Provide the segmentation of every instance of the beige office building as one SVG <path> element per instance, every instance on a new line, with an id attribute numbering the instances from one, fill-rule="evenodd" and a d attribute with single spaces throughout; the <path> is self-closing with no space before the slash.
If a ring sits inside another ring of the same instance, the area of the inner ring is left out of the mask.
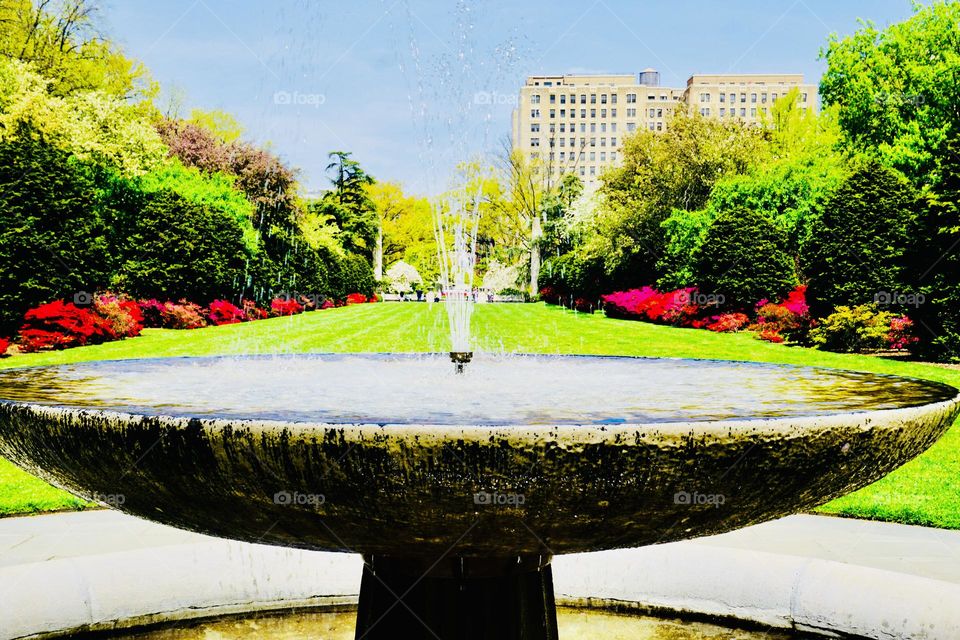
<path id="1" fill-rule="evenodd" d="M 519 92 L 517 108 L 513 112 L 512 145 L 530 158 L 542 161 L 555 178 L 569 171 L 579 176 L 588 187 L 596 186 L 600 172 L 620 160 L 623 137 L 638 130 L 665 131 L 671 113 L 679 108 L 710 117 L 739 120 L 749 123 L 759 123 L 772 104 L 794 87 L 800 87 L 803 108 L 816 108 L 816 86 L 804 84 L 801 74 L 698 74 L 690 77 L 685 88 L 660 87 L 658 71 L 649 69 L 637 74 L 530 76 Z"/>

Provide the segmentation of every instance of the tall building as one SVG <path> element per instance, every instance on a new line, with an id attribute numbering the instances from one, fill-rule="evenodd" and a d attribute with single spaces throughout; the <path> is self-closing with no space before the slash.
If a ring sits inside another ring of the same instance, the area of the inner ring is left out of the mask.
<path id="1" fill-rule="evenodd" d="M 802 108 L 816 108 L 816 86 L 804 84 L 802 74 L 741 74 L 725 75 L 697 74 L 690 77 L 685 88 L 660 87 L 659 73 L 651 68 L 636 74 L 530 76 L 520 90 L 512 122 L 512 146 L 532 159 L 540 159 L 555 178 L 569 171 L 579 176 L 587 187 L 595 187 L 602 170 L 619 162 L 623 137 L 641 128 L 656 132 L 665 130 L 671 113 L 678 108 L 709 117 L 736 119 L 749 123 L 760 123 L 761 114 L 793 87 L 800 87 Z"/>

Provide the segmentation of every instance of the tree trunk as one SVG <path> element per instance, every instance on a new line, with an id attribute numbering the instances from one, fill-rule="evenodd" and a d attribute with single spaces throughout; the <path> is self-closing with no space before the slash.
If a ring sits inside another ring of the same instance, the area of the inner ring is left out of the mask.
<path id="1" fill-rule="evenodd" d="M 380 282 L 383 278 L 383 230 L 381 225 L 378 229 L 376 243 L 373 256 L 373 263 L 375 279 Z"/>
<path id="2" fill-rule="evenodd" d="M 540 216 L 536 215 L 533 219 L 531 235 L 530 266 L 530 295 L 536 295 L 540 292 L 538 284 L 541 261 L 539 241 L 543 234 L 541 223 Z"/>

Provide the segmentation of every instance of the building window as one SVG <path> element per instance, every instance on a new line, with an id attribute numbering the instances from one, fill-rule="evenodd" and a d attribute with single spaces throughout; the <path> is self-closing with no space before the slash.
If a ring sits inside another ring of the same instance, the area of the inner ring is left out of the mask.
<path id="1" fill-rule="evenodd" d="M 563 151 L 562 150 L 559 154 L 559 159 L 561 162 L 565 160 L 565 152 Z M 562 144 L 562 139 L 561 142 Z"/>
<path id="2" fill-rule="evenodd" d="M 629 117 L 636 117 L 636 109 L 634 108 L 628 108 L 626 111 L 626 116 Z"/>
<path id="3" fill-rule="evenodd" d="M 626 96 L 626 101 L 629 105 L 630 104 L 636 103 L 637 99 L 636 101 L 637 95 L 634 93 L 628 93 Z"/>
<path id="4" fill-rule="evenodd" d="M 540 110 L 538 109 L 532 109 L 531 112 L 531 117 L 534 118 L 539 118 L 540 116 Z"/>
<path id="5" fill-rule="evenodd" d="M 655 117 L 656 111 L 656 109 L 652 108 L 650 108 L 648 112 L 650 117 L 652 118 Z"/>
<path id="6" fill-rule="evenodd" d="M 580 176 L 585 176 L 585 167 L 581 166 L 580 169 Z"/>
<path id="7" fill-rule="evenodd" d="M 661 118 L 663 117 L 663 109 L 661 108 L 662 109 L 657 109 L 657 113 L 656 117 Z"/>
<path id="8" fill-rule="evenodd" d="M 617 124 L 618 123 L 614 122 L 612 123 L 611 124 L 611 129 L 610 129 L 612 133 L 616 133 L 617 129 Z"/>
<path id="9" fill-rule="evenodd" d="M 533 133 L 538 133 L 540 130 L 540 124 L 538 123 L 532 123 L 530 126 L 530 131 Z"/>
<path id="10" fill-rule="evenodd" d="M 703 102 L 709 102 L 710 100 L 710 94 L 708 93 L 700 93 L 700 101 Z"/>
<path id="11" fill-rule="evenodd" d="M 731 103 L 735 103 L 736 101 L 736 94 L 734 93 L 730 93 L 729 96 L 729 102 Z"/>
<path id="12" fill-rule="evenodd" d="M 586 123 L 580 123 L 580 131 L 581 133 L 585 133 L 586 131 Z"/>
<path id="13" fill-rule="evenodd" d="M 805 103 L 806 103 L 808 98 L 808 94 L 806 93 L 802 93 L 802 102 Z"/>
<path id="14" fill-rule="evenodd" d="M 596 123 L 591 123 L 590 126 L 590 131 L 591 133 L 595 133 L 596 131 Z"/>
<path id="15" fill-rule="evenodd" d="M 771 102 L 776 102 L 778 95 L 777 93 L 772 93 L 771 96 Z"/>
<path id="16" fill-rule="evenodd" d="M 590 104 L 596 104 L 597 100 L 597 95 L 595 94 L 590 94 Z"/>
<path id="17" fill-rule="evenodd" d="M 757 95 L 756 93 L 752 93 L 751 96 L 751 103 L 756 103 L 757 101 Z"/>
<path id="18" fill-rule="evenodd" d="M 575 147 L 575 139 L 576 138 L 572 137 L 570 138 L 569 139 L 569 143 L 570 147 Z"/>
<path id="19" fill-rule="evenodd" d="M 617 145 L 617 139 L 616 137 L 612 137 L 611 140 L 611 145 L 612 147 L 616 147 Z"/>
<path id="20" fill-rule="evenodd" d="M 580 103 L 582 104 L 586 104 L 586 94 L 581 94 L 580 97 Z"/>
<path id="21" fill-rule="evenodd" d="M 650 131 L 654 131 L 655 130 L 655 126 L 653 122 L 650 122 L 648 126 Z"/>
<path id="22" fill-rule="evenodd" d="M 600 111 L 600 117 L 602 118 L 606 118 L 607 116 L 607 109 L 603 108 Z"/>
<path id="23" fill-rule="evenodd" d="M 611 152 L 610 157 L 611 162 L 615 162 L 617 160 L 617 156 L 616 152 Z"/>
<path id="24" fill-rule="evenodd" d="M 560 112 L 560 118 L 562 118 L 566 117 L 566 111 L 565 109 L 561 109 Z"/>
<path id="25" fill-rule="evenodd" d="M 767 101 L 768 96 L 767 93 L 762 93 L 761 96 L 761 103 L 766 103 Z"/>
<path id="26" fill-rule="evenodd" d="M 549 94 L 549 103 L 551 104 L 555 104 L 556 102 L 556 94 Z"/>
<path id="27" fill-rule="evenodd" d="M 710 108 L 708 107 L 702 107 L 700 110 L 700 115 L 709 117 L 710 115 Z"/>
<path id="28" fill-rule="evenodd" d="M 726 94 L 725 94 L 721 92 L 719 95 L 719 102 L 721 103 L 725 103 Z"/>
<path id="29" fill-rule="evenodd" d="M 634 122 L 628 122 L 627 125 L 627 130 L 628 132 L 632 132 L 636 130 L 636 123 Z"/>
<path id="30" fill-rule="evenodd" d="M 539 142 L 540 142 L 538 137 L 532 137 L 530 140 L 530 146 L 533 147 L 539 147 Z"/>
<path id="31" fill-rule="evenodd" d="M 580 112 L 580 116 L 581 118 L 585 118 L 587 117 L 586 114 L 587 110 L 585 108 L 581 108 Z"/>
<path id="32" fill-rule="evenodd" d="M 602 132 L 606 132 L 607 128 L 607 124 L 605 123 L 601 123 L 600 127 L 600 131 Z"/>
<path id="33" fill-rule="evenodd" d="M 656 96 L 652 94 L 647 96 L 647 100 L 650 101 L 654 101 L 656 98 Z"/>
<path id="34" fill-rule="evenodd" d="M 576 104 L 576 94 L 570 94 L 570 104 Z"/>
<path id="35" fill-rule="evenodd" d="M 601 104 L 607 104 L 608 101 L 607 94 L 602 94 L 600 98 Z"/>
<path id="36" fill-rule="evenodd" d="M 550 109 L 549 112 L 549 117 L 551 118 L 555 118 L 556 116 L 556 110 L 554 109 Z"/>
<path id="37" fill-rule="evenodd" d="M 611 111 L 611 117 L 616 118 L 617 116 L 617 110 L 616 108 L 612 108 Z"/>
<path id="38" fill-rule="evenodd" d="M 559 146 L 561 147 L 565 147 L 566 138 L 561 137 L 559 140 Z"/>
<path id="39" fill-rule="evenodd" d="M 745 93 L 741 94 L 740 95 L 740 102 L 742 103 L 746 103 L 747 94 Z"/>
<path id="40" fill-rule="evenodd" d="M 595 176 L 596 174 L 596 167 L 594 166 L 590 166 L 590 172 L 589 170 L 590 176 Z"/>
<path id="41" fill-rule="evenodd" d="M 590 145 L 591 147 L 595 147 L 596 145 L 596 139 L 595 137 L 591 137 L 590 140 Z"/>
<path id="42" fill-rule="evenodd" d="M 740 111 L 740 117 L 746 117 L 746 110 L 745 108 L 741 108 Z"/>
<path id="43" fill-rule="evenodd" d="M 566 125 L 565 123 L 561 123 L 560 126 L 560 133 L 565 133 L 566 131 Z"/>
<path id="44" fill-rule="evenodd" d="M 661 122 L 657 122 L 656 126 L 656 130 L 658 131 L 662 131 L 663 129 L 663 123 Z"/>
<path id="45" fill-rule="evenodd" d="M 533 161 L 534 160 L 538 159 L 539 155 L 540 154 L 536 152 L 532 152 L 530 153 L 530 157 Z"/>
<path id="46" fill-rule="evenodd" d="M 540 95 L 538 94 L 535 94 L 531 95 L 531 103 L 534 104 L 539 104 L 540 102 Z"/>
<path id="47" fill-rule="evenodd" d="M 600 140 L 600 145 L 601 147 L 605 147 L 606 145 L 606 139 L 605 137 L 601 137 Z"/>
<path id="48" fill-rule="evenodd" d="M 726 114 L 726 109 L 722 107 L 719 110 L 719 115 L 721 118 L 725 116 Z"/>
<path id="49" fill-rule="evenodd" d="M 549 129 L 549 131 L 551 134 L 555 133 L 556 129 L 556 125 L 552 123 L 551 122 Z"/>
<path id="50" fill-rule="evenodd" d="M 596 159 L 596 152 L 592 151 L 589 154 L 589 160 L 591 161 L 595 161 Z"/>

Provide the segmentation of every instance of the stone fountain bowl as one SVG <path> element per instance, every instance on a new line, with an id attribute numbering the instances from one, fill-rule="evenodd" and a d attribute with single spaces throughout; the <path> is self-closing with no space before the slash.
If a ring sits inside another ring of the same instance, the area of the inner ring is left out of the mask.
<path id="1" fill-rule="evenodd" d="M 430 558 L 450 553 L 462 557 L 541 556 L 647 545 L 723 532 L 812 508 L 875 481 L 928 448 L 952 424 L 960 409 L 956 389 L 934 382 L 847 371 L 733 362 L 578 356 L 479 356 L 457 377 L 446 355 L 321 355 L 134 360 L 0 370 L 0 454 L 59 487 L 144 518 L 215 536 L 300 548 Z"/>

